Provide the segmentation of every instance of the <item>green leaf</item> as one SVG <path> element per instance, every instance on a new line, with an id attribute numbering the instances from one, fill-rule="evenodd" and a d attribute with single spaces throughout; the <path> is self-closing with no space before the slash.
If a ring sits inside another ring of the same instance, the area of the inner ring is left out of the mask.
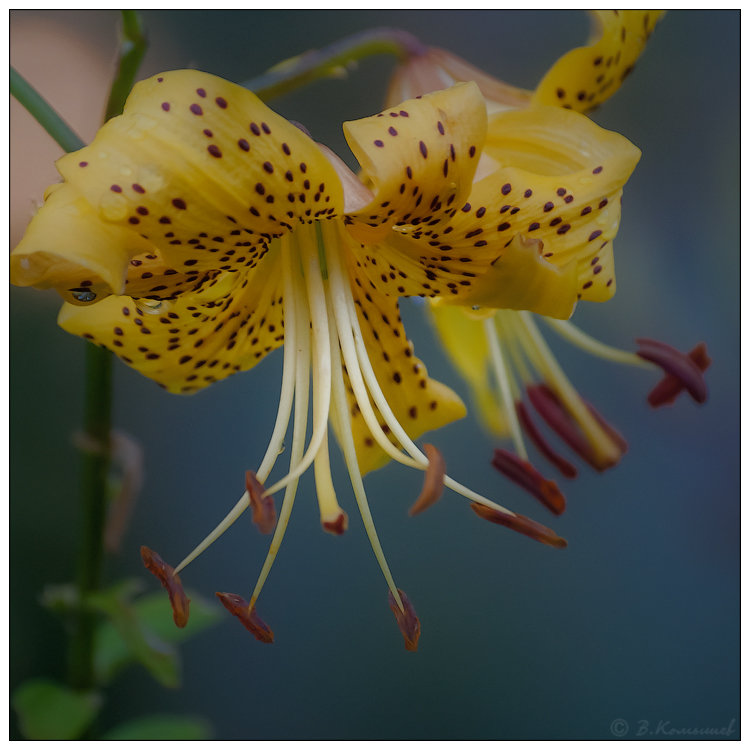
<path id="1" fill-rule="evenodd" d="M 93 692 L 76 692 L 51 680 L 41 678 L 25 682 L 15 691 L 11 702 L 18 715 L 21 733 L 27 738 L 33 740 L 66 740 L 75 739 L 81 736 L 94 719 L 101 704 L 101 697 Z"/>
<path id="2" fill-rule="evenodd" d="M 135 660 L 144 665 L 159 682 L 169 687 L 175 687 L 179 682 L 179 663 L 177 653 L 172 644 L 177 644 L 204 630 L 215 622 L 218 616 L 218 608 L 191 593 L 190 620 L 185 629 L 175 627 L 167 595 L 159 591 L 142 597 L 128 606 L 127 618 L 121 612 L 117 619 L 110 616 L 110 621 L 102 624 L 97 632 L 95 662 L 97 675 L 101 681 L 109 681 L 124 667 Z"/>
<path id="3" fill-rule="evenodd" d="M 174 623 L 167 595 L 164 591 L 157 591 L 139 598 L 136 604 L 139 619 L 157 635 L 164 640 L 171 643 L 181 643 L 194 636 L 211 626 L 220 619 L 222 610 L 215 604 L 190 591 L 187 592 L 190 599 L 190 617 L 186 628 L 177 628 Z"/>
<path id="4" fill-rule="evenodd" d="M 98 628 L 95 638 L 95 670 L 98 678 L 104 682 L 109 681 L 120 667 L 132 660 L 136 660 L 144 666 L 158 682 L 168 687 L 177 687 L 179 683 L 179 666 L 177 654 L 174 647 L 158 638 L 141 624 L 136 607 L 131 603 L 106 595 L 91 597 L 108 617 L 109 622 L 104 623 Z"/>
<path id="5" fill-rule="evenodd" d="M 206 720 L 200 717 L 194 717 L 163 715 L 154 715 L 141 717 L 118 725 L 104 734 L 102 739 L 107 740 L 203 740 L 210 739 L 212 735 L 212 728 Z"/>

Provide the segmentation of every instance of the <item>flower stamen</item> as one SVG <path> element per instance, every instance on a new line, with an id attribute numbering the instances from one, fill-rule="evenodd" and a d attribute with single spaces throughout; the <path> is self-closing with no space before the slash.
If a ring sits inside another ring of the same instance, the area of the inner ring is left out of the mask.
<path id="1" fill-rule="evenodd" d="M 567 548 L 567 542 L 553 531 L 531 519 L 519 514 L 509 514 L 476 502 L 471 502 L 471 508 L 479 517 L 496 524 L 504 526 L 545 544 L 558 548 Z"/>
<path id="2" fill-rule="evenodd" d="M 567 478 L 575 478 L 578 473 L 576 466 L 560 455 L 551 447 L 536 425 L 532 420 L 528 410 L 523 402 L 519 400 L 516 403 L 516 412 L 524 431 L 540 453 L 551 463 Z"/>
<path id="3" fill-rule="evenodd" d="M 235 594 L 223 592 L 216 592 L 216 595 L 226 609 L 240 620 L 247 630 L 251 632 L 257 640 L 267 643 L 273 643 L 274 639 L 273 631 L 262 621 L 255 611 L 254 607 L 241 597 Z"/>
<path id="4" fill-rule="evenodd" d="M 534 496 L 556 515 L 564 513 L 566 503 L 565 498 L 555 482 L 547 479 L 533 467 L 531 463 L 504 449 L 495 449 L 492 465 L 506 477 L 520 486 Z"/>
<path id="5" fill-rule="evenodd" d="M 251 471 L 246 471 L 246 488 L 249 495 L 250 503 L 252 510 L 252 520 L 262 534 L 268 534 L 272 532 L 276 524 L 276 513 L 272 495 L 267 494 L 263 485 L 257 478 L 256 474 Z"/>
<path id="6" fill-rule="evenodd" d="M 421 631 L 421 625 L 413 606 L 404 592 L 400 589 L 397 591 L 404 606 L 400 606 L 390 591 L 389 594 L 389 604 L 404 638 L 406 650 L 413 652 L 417 650 L 417 646 Z"/>
<path id="7" fill-rule="evenodd" d="M 642 338 L 636 340 L 639 347 L 636 353 L 638 357 L 654 363 L 664 370 L 666 375 L 670 376 L 686 390 L 697 403 L 704 403 L 707 397 L 707 389 L 703 373 L 710 363 L 704 344 L 702 351 L 699 344 L 694 351 L 687 355 L 664 343 L 650 339 Z M 656 405 L 662 404 L 657 393 Z"/>
<path id="8" fill-rule="evenodd" d="M 187 624 L 189 617 L 189 600 L 185 593 L 180 579 L 175 570 L 169 565 L 155 552 L 147 547 L 142 546 L 140 550 L 144 566 L 161 581 L 163 587 L 167 590 L 173 613 L 173 619 L 177 627 L 184 628 Z"/>
<path id="9" fill-rule="evenodd" d="M 417 499 L 408 512 L 410 516 L 419 514 L 437 502 L 441 496 L 444 485 L 444 479 L 446 471 L 446 464 L 441 452 L 433 445 L 425 443 L 423 447 L 429 463 L 426 470 L 422 489 Z"/>

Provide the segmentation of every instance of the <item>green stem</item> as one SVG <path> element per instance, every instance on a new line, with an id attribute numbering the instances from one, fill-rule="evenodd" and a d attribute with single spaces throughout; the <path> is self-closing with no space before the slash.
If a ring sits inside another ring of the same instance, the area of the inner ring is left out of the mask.
<path id="1" fill-rule="evenodd" d="M 120 54 L 118 70 L 112 85 L 106 109 L 105 121 L 122 113 L 125 102 L 135 82 L 135 78 L 147 48 L 147 40 L 141 19 L 137 12 L 132 10 L 122 10 L 122 27 L 120 45 Z"/>
<path id="2" fill-rule="evenodd" d="M 84 143 L 48 103 L 12 66 L 10 72 L 10 92 L 29 112 L 58 144 L 67 152 L 75 151 L 83 147 Z"/>
<path id="3" fill-rule="evenodd" d="M 109 470 L 112 387 L 112 358 L 107 350 L 87 343 L 85 355 L 86 382 L 84 412 L 84 430 L 90 447 L 83 453 L 81 469 L 81 534 L 76 584 L 79 596 L 79 608 L 76 614 L 74 629 L 70 639 L 69 662 L 71 685 L 84 690 L 94 684 L 93 646 L 97 617 L 87 606 L 86 597 L 101 587 L 104 556 L 103 540 L 106 517 L 107 483 Z"/>
<path id="4" fill-rule="evenodd" d="M 380 28 L 353 35 L 319 50 L 312 50 L 278 64 L 265 73 L 241 84 L 245 87 L 253 91 L 262 99 L 269 99 L 286 93 L 320 78 L 340 75 L 346 67 L 366 57 L 378 54 L 391 54 L 401 59 L 424 52 L 426 48 L 411 34 L 400 29 Z"/>
<path id="5" fill-rule="evenodd" d="M 107 350 L 87 343 L 86 350 L 86 384 L 84 414 L 84 430 L 92 449 L 84 452 L 82 464 L 82 536 L 78 563 L 77 584 L 79 596 L 79 607 L 70 641 L 70 680 L 72 685 L 81 689 L 91 688 L 95 683 L 94 664 L 94 639 L 98 616 L 87 607 L 87 596 L 101 588 L 104 559 L 104 533 L 106 520 L 107 484 L 110 461 L 110 444 L 112 397 L 112 354 Z M 118 69 L 110 92 L 105 119 L 121 114 L 146 49 L 146 40 L 139 16 L 133 11 L 122 11 L 123 26 L 121 36 Z"/>

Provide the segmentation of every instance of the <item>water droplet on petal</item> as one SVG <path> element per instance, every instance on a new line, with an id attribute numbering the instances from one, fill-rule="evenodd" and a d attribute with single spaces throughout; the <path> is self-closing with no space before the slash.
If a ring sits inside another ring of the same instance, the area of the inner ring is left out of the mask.
<path id="1" fill-rule="evenodd" d="M 161 313 L 164 312 L 167 306 L 166 303 L 161 300 L 147 299 L 141 299 L 140 302 L 144 308 L 144 312 L 151 314 Z"/>
<path id="2" fill-rule="evenodd" d="M 78 289 L 73 289 L 69 290 L 76 301 L 80 303 L 88 303 L 92 302 L 96 299 L 97 295 L 95 292 L 89 289 L 80 288 Z"/>

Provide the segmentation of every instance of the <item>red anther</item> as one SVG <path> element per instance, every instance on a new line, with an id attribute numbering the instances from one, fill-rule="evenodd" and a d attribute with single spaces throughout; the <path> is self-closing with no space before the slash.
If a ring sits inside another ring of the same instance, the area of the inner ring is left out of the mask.
<path id="1" fill-rule="evenodd" d="M 241 621 L 245 628 L 253 634 L 256 639 L 265 643 L 273 643 L 274 639 L 273 633 L 269 627 L 262 621 L 248 602 L 238 595 L 229 593 L 216 592 L 216 595 L 227 610 Z"/>
<path id="2" fill-rule="evenodd" d="M 249 495 L 252 512 L 252 520 L 256 525 L 261 533 L 268 534 L 272 532 L 276 523 L 276 512 L 272 495 L 265 495 L 265 489 L 263 485 L 257 478 L 256 474 L 251 471 L 246 471 L 246 488 Z"/>
<path id="3" fill-rule="evenodd" d="M 348 515 L 342 510 L 334 520 L 328 521 L 322 521 L 322 526 L 324 530 L 335 535 L 341 535 L 348 529 Z"/>
<path id="4" fill-rule="evenodd" d="M 603 457 L 598 455 L 594 447 L 584 435 L 555 392 L 547 384 L 527 385 L 527 392 L 530 400 L 540 415 L 553 431 L 572 449 L 593 468 L 599 471 L 603 471 L 615 465 L 620 458 L 609 455 Z M 601 416 L 593 412 L 592 407 L 586 405 L 602 426 L 606 424 Z M 610 437 L 617 432 L 607 424 L 605 431 Z M 619 436 L 613 441 L 619 445 L 624 440 Z"/>
<path id="5" fill-rule="evenodd" d="M 664 344 L 648 339 L 638 339 L 637 343 L 642 347 L 635 353 L 643 358 L 653 362 L 665 370 L 665 376 L 652 390 L 648 396 L 648 403 L 655 408 L 673 403 L 678 395 L 685 389 L 699 403 L 703 403 L 707 397 L 707 389 L 703 375 L 713 360 L 709 357 L 704 341 L 697 344 L 688 354 L 684 354 Z"/>
<path id="6" fill-rule="evenodd" d="M 413 516 L 424 511 L 439 500 L 444 487 L 444 479 L 446 471 L 446 463 L 440 451 L 434 446 L 430 444 L 424 444 L 424 451 L 428 460 L 428 466 L 426 470 L 422 489 L 417 499 L 410 509 L 408 515 Z"/>
<path id="7" fill-rule="evenodd" d="M 564 512 L 566 505 L 565 498 L 555 482 L 547 479 L 533 467 L 531 463 L 504 449 L 496 449 L 491 464 L 506 477 L 520 486 L 542 502 L 549 510 L 558 515 Z"/>
<path id="8" fill-rule="evenodd" d="M 523 402 L 516 402 L 516 411 L 521 425 L 525 432 L 542 455 L 557 468 L 566 478 L 575 478 L 578 472 L 576 466 L 568 461 L 553 450 L 531 419 L 531 417 Z"/>
<path id="9" fill-rule="evenodd" d="M 548 528 L 524 516 L 517 514 L 504 513 L 476 502 L 471 502 L 471 508 L 476 514 L 486 520 L 506 527 L 530 537 L 535 540 L 557 548 L 567 548 L 567 541 Z"/>
<path id="10" fill-rule="evenodd" d="M 157 553 L 145 546 L 141 546 L 140 551 L 145 568 L 159 579 L 163 587 L 167 590 L 173 613 L 173 618 L 177 627 L 184 628 L 188 622 L 189 614 L 189 600 L 184 591 L 179 575 L 175 574 L 173 567 L 167 564 Z"/>
<path id="11" fill-rule="evenodd" d="M 392 593 L 389 591 L 388 597 L 389 605 L 395 616 L 399 628 L 404 638 L 406 651 L 416 651 L 421 631 L 421 625 L 414 608 L 405 593 L 401 590 L 397 589 L 405 611 L 402 612 L 397 603 Z"/>

